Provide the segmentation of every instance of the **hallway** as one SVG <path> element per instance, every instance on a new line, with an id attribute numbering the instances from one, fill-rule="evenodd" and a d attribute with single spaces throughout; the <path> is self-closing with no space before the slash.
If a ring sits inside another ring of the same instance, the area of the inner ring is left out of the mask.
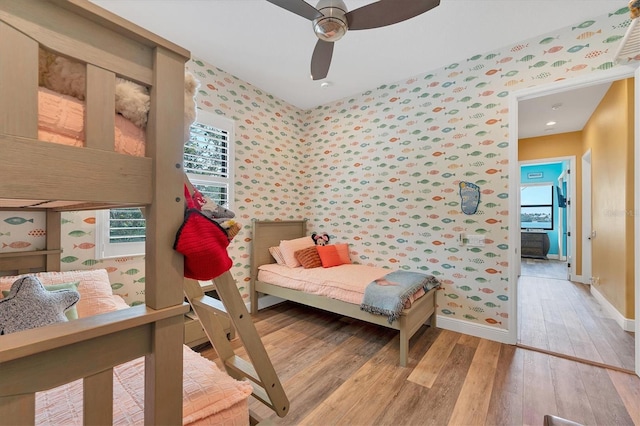
<path id="1" fill-rule="evenodd" d="M 607 365 L 622 370 L 633 371 L 635 367 L 634 356 L 634 333 L 622 330 L 614 320 L 610 318 L 591 294 L 588 285 L 566 281 L 566 263 L 552 260 L 545 261 L 529 259 L 522 259 L 521 275 L 518 281 L 518 344 L 522 346 L 565 355 L 571 359 L 584 359 L 599 365 Z"/>

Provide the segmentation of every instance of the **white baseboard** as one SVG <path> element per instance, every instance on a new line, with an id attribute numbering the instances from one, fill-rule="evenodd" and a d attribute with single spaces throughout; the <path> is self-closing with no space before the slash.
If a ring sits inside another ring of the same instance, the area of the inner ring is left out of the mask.
<path id="1" fill-rule="evenodd" d="M 590 289 L 591 293 L 594 297 L 600 304 L 604 310 L 611 318 L 615 320 L 618 325 L 625 331 L 634 332 L 635 330 L 635 320 L 626 318 L 592 285 Z"/>
<path id="2" fill-rule="evenodd" d="M 507 344 L 511 344 L 509 341 L 509 334 L 508 330 L 492 327 L 451 318 L 445 316 L 437 315 L 436 320 L 436 327 L 457 332 Z"/>

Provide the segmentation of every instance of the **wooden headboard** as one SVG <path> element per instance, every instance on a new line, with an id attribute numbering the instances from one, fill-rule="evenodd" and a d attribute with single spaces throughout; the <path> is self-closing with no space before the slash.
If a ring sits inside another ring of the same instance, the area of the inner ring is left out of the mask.
<path id="1" fill-rule="evenodd" d="M 251 277 L 252 281 L 257 278 L 258 267 L 261 265 L 275 262 L 268 249 L 273 246 L 278 246 L 281 240 L 288 240 L 302 237 L 306 235 L 306 220 L 272 221 L 260 221 L 254 220 L 252 229 L 251 262 Z"/>
<path id="2" fill-rule="evenodd" d="M 251 294 L 253 294 L 254 281 L 257 279 L 258 267 L 265 264 L 274 263 L 275 261 L 269 252 L 269 247 L 278 246 L 281 240 L 288 240 L 302 237 L 306 235 L 306 230 L 307 220 L 263 221 L 254 220 L 252 228 L 251 257 L 250 262 Z"/>

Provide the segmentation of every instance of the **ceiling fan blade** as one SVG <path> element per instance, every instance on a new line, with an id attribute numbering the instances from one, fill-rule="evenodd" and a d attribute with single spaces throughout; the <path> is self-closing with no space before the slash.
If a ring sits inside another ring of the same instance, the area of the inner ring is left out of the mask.
<path id="1" fill-rule="evenodd" d="M 327 42 L 322 40 L 318 40 L 313 52 L 311 63 L 311 76 L 313 80 L 319 80 L 324 78 L 327 76 L 331 61 L 334 46 L 334 42 Z"/>
<path id="2" fill-rule="evenodd" d="M 308 19 L 312 21 L 315 19 L 323 16 L 324 15 L 308 3 L 303 0 L 266 0 L 269 2 L 280 7 L 298 15 Z"/>
<path id="3" fill-rule="evenodd" d="M 412 18 L 430 10 L 440 4 L 440 0 L 381 0 L 359 8 L 346 13 L 349 30 L 356 30 L 376 28 L 394 24 Z"/>

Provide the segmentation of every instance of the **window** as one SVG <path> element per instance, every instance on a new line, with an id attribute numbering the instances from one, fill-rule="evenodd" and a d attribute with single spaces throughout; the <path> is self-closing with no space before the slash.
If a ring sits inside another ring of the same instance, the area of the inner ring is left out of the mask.
<path id="1" fill-rule="evenodd" d="M 198 111 L 197 121 L 191 127 L 191 136 L 184 149 L 184 169 L 192 184 L 203 194 L 219 204 L 232 210 L 233 192 L 233 136 L 234 122 L 209 112 Z M 96 259 L 127 256 L 143 255 L 145 250 L 145 228 L 144 217 L 140 208 L 117 208 L 119 209 L 101 210 L 96 212 Z"/>
<path id="2" fill-rule="evenodd" d="M 198 115 L 198 121 L 191 126 L 191 138 L 185 145 L 184 156 L 184 169 L 192 184 L 203 194 L 224 207 L 232 209 L 231 202 L 233 198 L 232 190 L 233 186 L 233 154 L 232 150 L 233 122 L 210 113 L 200 111 Z"/>
<path id="3" fill-rule="evenodd" d="M 520 213 L 521 229 L 532 229 L 553 230 L 554 215 L 553 214 L 553 194 L 554 186 L 551 184 L 538 184 L 534 185 L 521 185 L 521 209 Z"/>

